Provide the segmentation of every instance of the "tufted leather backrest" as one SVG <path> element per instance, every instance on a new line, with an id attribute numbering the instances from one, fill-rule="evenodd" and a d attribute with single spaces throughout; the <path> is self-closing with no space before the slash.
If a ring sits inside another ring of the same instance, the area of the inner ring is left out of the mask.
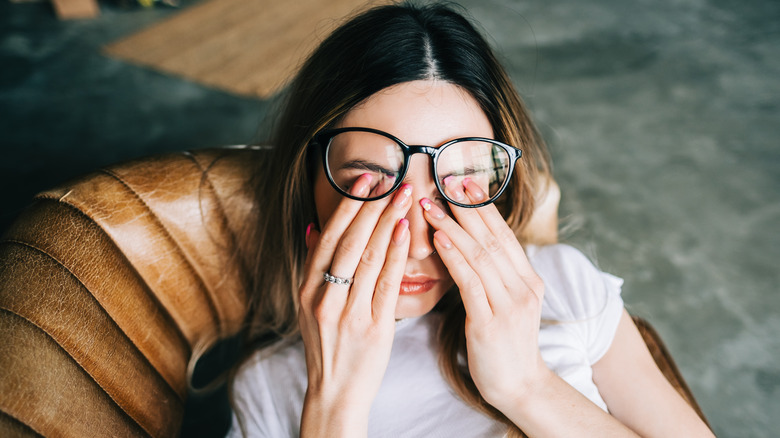
<path id="1" fill-rule="evenodd" d="M 239 332 L 246 312 L 246 262 L 237 250 L 242 228 L 252 221 L 259 203 L 249 183 L 265 152 L 261 149 L 239 148 L 189 152 L 148 158 L 107 168 L 39 195 L 0 240 L 0 436 L 45 436 L 49 437 L 124 436 L 174 437 L 179 432 L 187 391 L 187 371 L 191 360 L 214 342 Z M 553 243 L 557 238 L 558 188 L 553 181 L 538 203 L 527 234 L 536 244 Z M 653 330 L 640 321 L 641 330 L 662 371 L 694 407 L 696 403 Z"/>
<path id="2" fill-rule="evenodd" d="M 264 152 L 250 149 L 220 149 L 162 156 L 111 167 L 41 194 L 6 233 L 0 246 L 0 374 L 0 436 L 14 435 L 75 436 L 175 436 L 180 425 L 187 388 L 187 368 L 191 357 L 214 341 L 238 332 L 246 311 L 244 262 L 236 252 L 235 239 L 257 203 L 248 182 Z"/>

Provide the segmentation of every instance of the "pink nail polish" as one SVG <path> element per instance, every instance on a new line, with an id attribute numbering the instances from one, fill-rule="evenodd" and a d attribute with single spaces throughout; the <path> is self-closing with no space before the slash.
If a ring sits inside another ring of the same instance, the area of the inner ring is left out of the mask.
<path id="1" fill-rule="evenodd" d="M 475 184 L 473 184 L 477 187 L 473 187 L 470 191 L 467 186 L 473 182 L 470 178 L 464 178 L 463 183 L 464 188 L 469 191 L 474 200 L 479 201 L 483 199 L 485 195 L 484 194 L 480 188 Z"/>
<path id="2" fill-rule="evenodd" d="M 351 189 L 350 193 L 356 196 L 360 196 L 368 194 L 371 189 L 371 183 L 373 179 L 372 175 L 369 173 L 364 173 L 356 180 Z M 356 185 L 358 187 L 361 180 L 365 181 L 364 185 L 360 189 L 356 189 Z"/>
<path id="3" fill-rule="evenodd" d="M 394 243 L 399 245 L 403 243 L 406 238 L 408 234 L 408 229 L 409 223 L 407 219 L 403 218 L 399 220 L 394 233 L 393 234 L 393 239 Z"/>
<path id="4" fill-rule="evenodd" d="M 312 223 L 311 223 L 307 226 L 305 234 L 307 240 L 311 232 L 312 228 L 314 224 Z"/>
<path id="5" fill-rule="evenodd" d="M 411 185 L 407 184 L 403 184 L 400 189 L 395 196 L 393 201 L 394 205 L 400 207 L 404 205 L 412 194 L 412 189 Z"/>
<path id="6" fill-rule="evenodd" d="M 430 200 L 424 197 L 420 202 L 423 209 L 429 213 L 433 218 L 438 219 L 443 219 L 445 216 L 444 212 L 438 207 L 432 204 Z"/>

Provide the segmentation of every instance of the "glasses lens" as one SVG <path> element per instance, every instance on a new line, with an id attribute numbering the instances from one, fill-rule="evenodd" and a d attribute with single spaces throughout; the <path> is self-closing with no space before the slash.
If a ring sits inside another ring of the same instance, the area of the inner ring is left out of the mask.
<path id="1" fill-rule="evenodd" d="M 389 192 L 400 177 L 404 161 L 404 153 L 400 146 L 389 138 L 375 133 L 356 131 L 346 131 L 333 137 L 328 147 L 327 156 L 327 165 L 333 180 L 340 189 L 348 193 L 355 182 L 361 175 L 368 173 L 371 177 L 371 189 L 367 199 L 379 197 Z"/>
<path id="2" fill-rule="evenodd" d="M 493 199 L 509 177 L 510 157 L 505 149 L 493 143 L 482 141 L 459 141 L 448 146 L 440 153 L 437 165 L 437 174 L 442 187 L 446 187 L 448 198 L 457 198 L 449 191 L 456 190 L 463 190 L 463 180 L 468 178 L 479 186 L 487 195 L 488 199 Z M 471 202 L 467 196 L 459 202 L 463 204 L 475 204 L 481 202 Z"/>

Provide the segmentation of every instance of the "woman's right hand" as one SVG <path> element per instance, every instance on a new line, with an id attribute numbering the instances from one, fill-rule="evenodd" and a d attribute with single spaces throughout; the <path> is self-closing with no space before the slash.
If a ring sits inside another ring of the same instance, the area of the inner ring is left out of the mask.
<path id="1" fill-rule="evenodd" d="M 392 196 L 379 201 L 365 202 L 344 198 L 320 232 L 312 229 L 306 239 L 308 249 L 303 283 L 299 291 L 299 324 L 304 344 L 308 381 L 301 424 L 301 436 L 365 436 L 371 404 L 376 396 L 388 364 L 395 330 L 395 309 L 401 282 L 404 274 L 409 246 L 408 222 L 404 218 L 411 205 L 411 186 L 404 185 Z M 353 194 L 366 195 L 370 192 L 371 175 L 362 175 L 351 188 Z M 326 272 L 338 277 L 354 279 L 350 285 L 326 283 L 323 276 Z"/>

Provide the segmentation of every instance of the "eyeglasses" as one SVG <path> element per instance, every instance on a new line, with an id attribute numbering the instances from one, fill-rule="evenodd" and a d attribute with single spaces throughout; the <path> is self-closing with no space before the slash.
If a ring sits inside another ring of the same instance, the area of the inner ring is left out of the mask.
<path id="1" fill-rule="evenodd" d="M 438 147 L 406 144 L 393 135 L 372 128 L 349 127 L 322 131 L 313 137 L 309 146 L 319 146 L 322 153 L 322 160 L 327 177 L 332 186 L 341 194 L 352 199 L 370 201 L 381 199 L 393 193 L 402 183 L 408 170 L 410 158 L 413 154 L 423 153 L 431 156 L 434 180 L 438 190 L 449 203 L 466 208 L 480 207 L 494 202 L 506 189 L 516 161 L 521 157 L 521 150 L 498 141 L 479 137 L 458 138 L 447 142 Z M 460 183 L 467 178 L 476 183 L 487 195 L 487 200 L 472 204 L 468 198 L 460 203 L 444 193 L 445 184 Z M 357 197 L 348 192 L 359 176 L 367 173 L 371 176 L 371 189 L 367 197 Z"/>

